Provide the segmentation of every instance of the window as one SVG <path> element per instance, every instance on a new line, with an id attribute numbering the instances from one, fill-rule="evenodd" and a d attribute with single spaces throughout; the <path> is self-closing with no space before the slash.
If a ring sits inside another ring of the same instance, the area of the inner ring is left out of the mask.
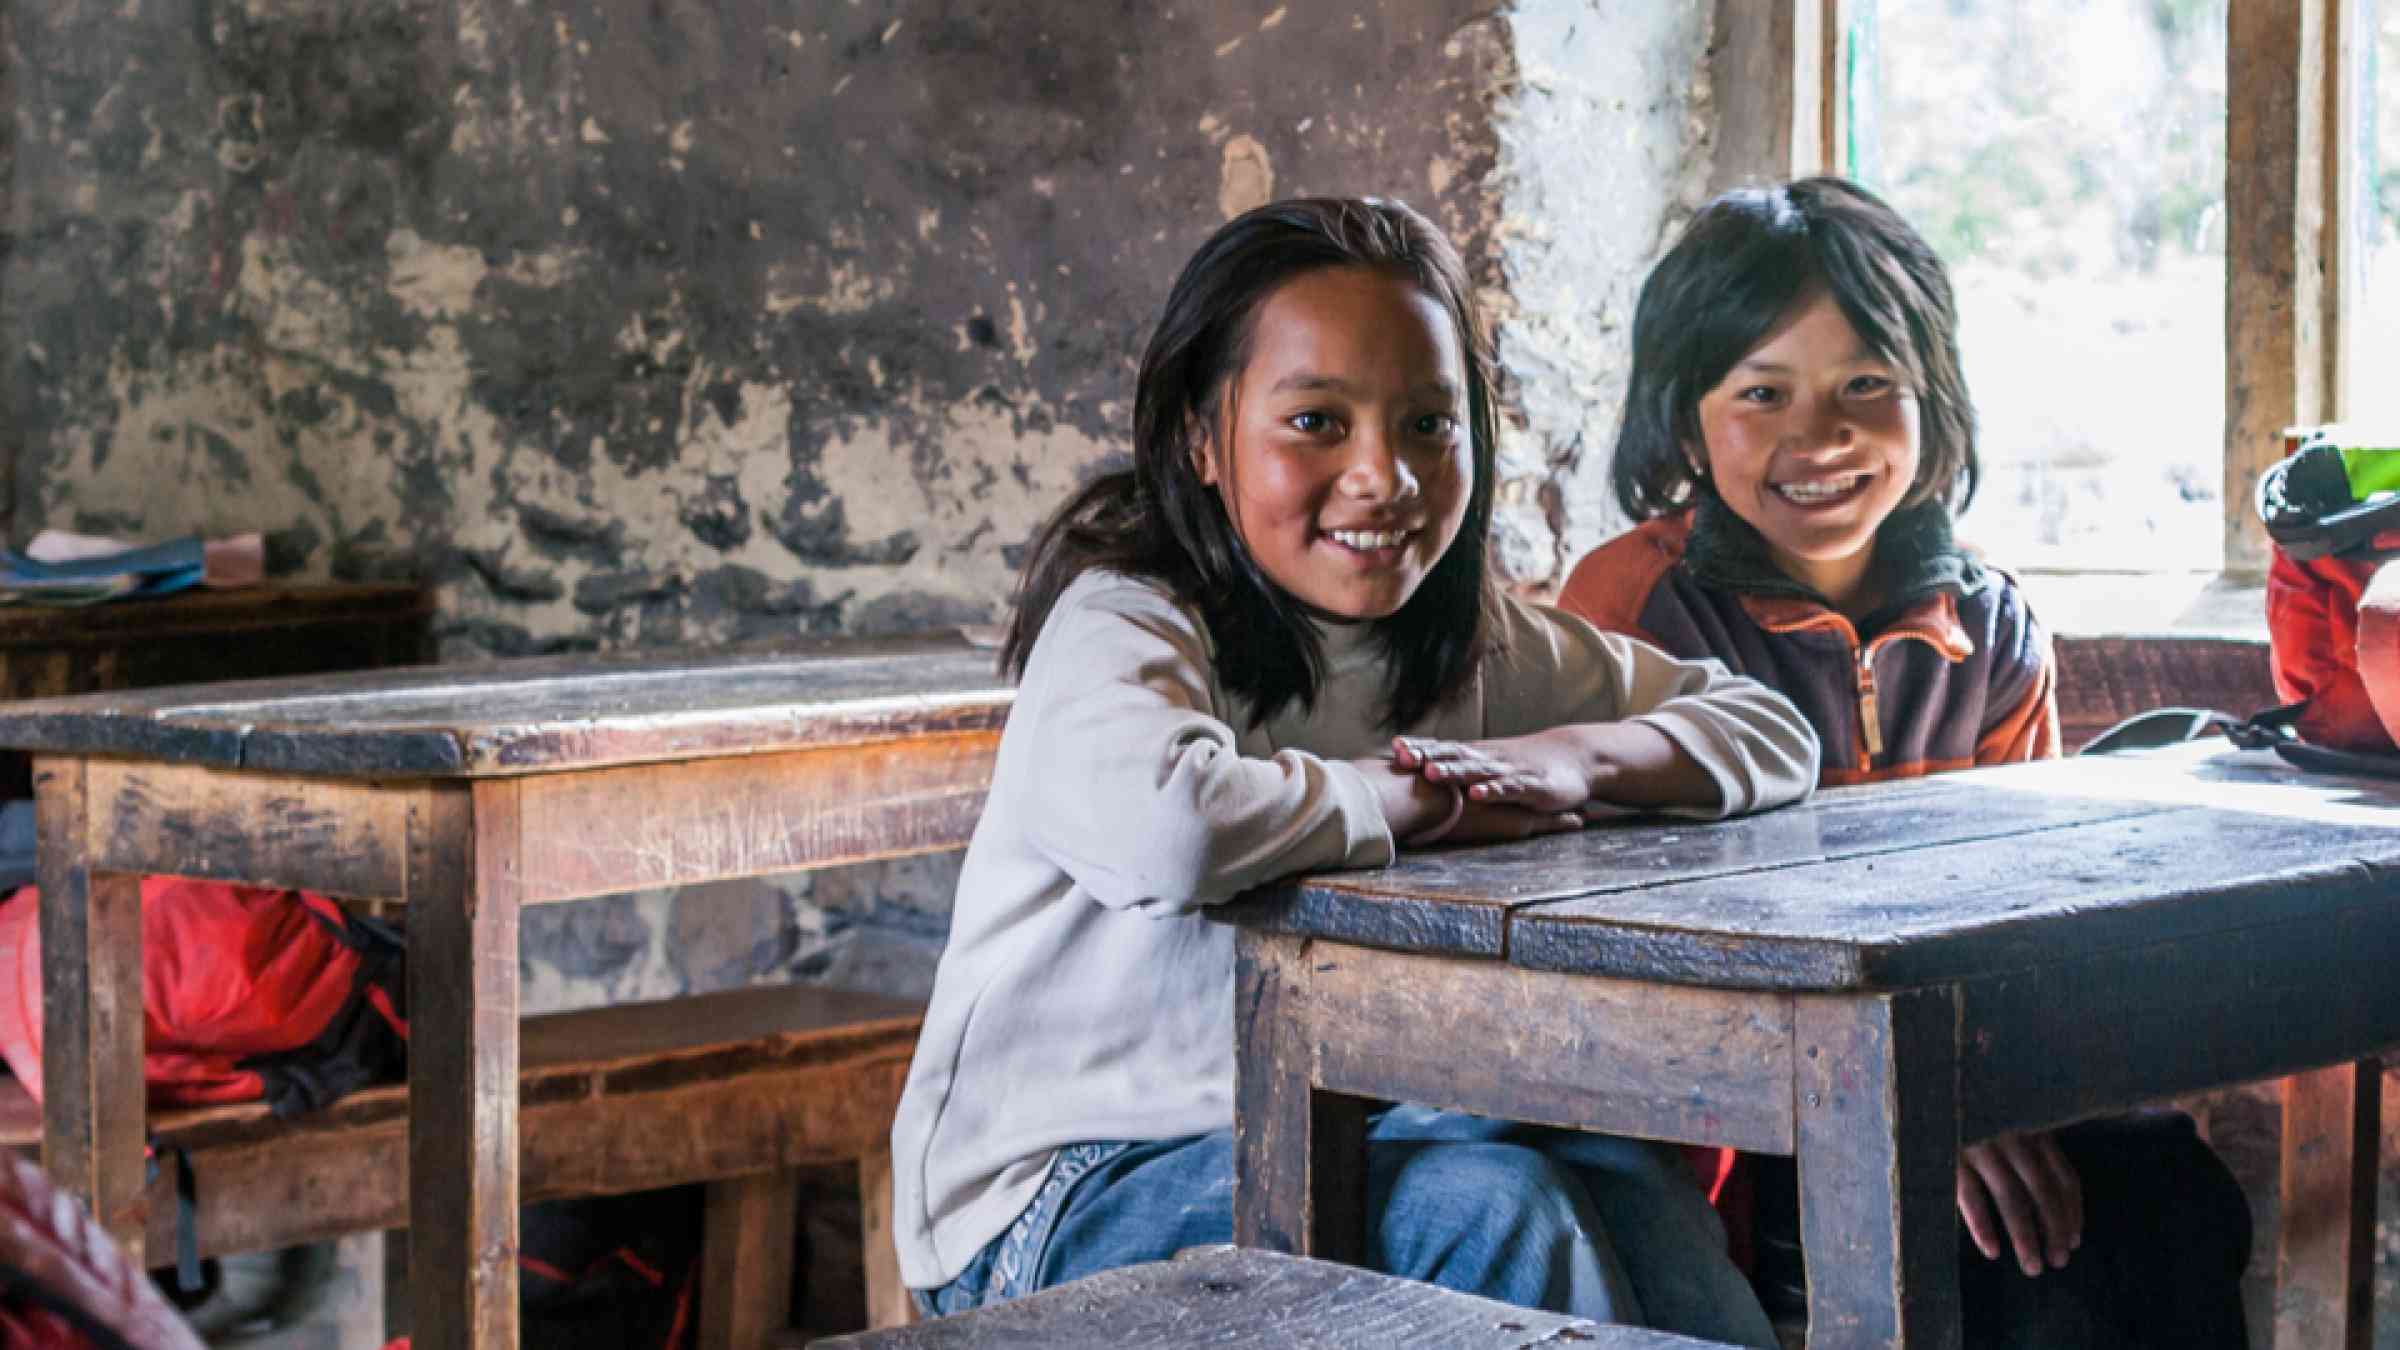
<path id="1" fill-rule="evenodd" d="M 2400 78 L 2390 101 L 2373 97 L 2374 75 L 2399 57 L 2400 0 L 1716 0 L 1714 68 L 1722 91 L 1714 185 L 1838 169 L 1873 183 L 1942 247 L 1962 290 L 1965 370 L 1984 418 L 1986 483 L 1962 530 L 2021 569 L 2223 568 L 2227 584 L 2262 574 L 2268 553 L 2251 505 L 2257 476 L 2284 453 L 2283 428 L 2352 416 L 2400 435 L 2400 389 L 2368 355 L 2400 332 Z M 2389 185 L 2376 155 L 2396 157 Z"/>
<path id="2" fill-rule="evenodd" d="M 1926 236 L 1948 265 L 1959 297 L 1962 363 L 1979 412 L 1982 486 L 1960 533 L 2014 568 L 2135 571 L 2218 568 L 2223 547 L 2225 0 L 1876 0 L 1850 9 L 1846 135 L 1838 147 L 1841 170 L 1877 191 Z"/>
<path id="3" fill-rule="evenodd" d="M 2362 25 L 2360 117 L 2350 147 L 2367 178 L 2347 215 L 2350 239 L 2361 265 L 2356 280 L 2358 303 L 2345 311 L 2351 323 L 2345 337 L 2348 352 L 2362 355 L 2400 352 L 2400 0 L 2376 0 L 2370 22 Z M 2370 366 L 2368 379 L 2358 379 L 2344 380 L 2343 419 L 2357 432 L 2384 445 L 2400 445 L 2400 381 L 2375 377 L 2380 371 Z"/>

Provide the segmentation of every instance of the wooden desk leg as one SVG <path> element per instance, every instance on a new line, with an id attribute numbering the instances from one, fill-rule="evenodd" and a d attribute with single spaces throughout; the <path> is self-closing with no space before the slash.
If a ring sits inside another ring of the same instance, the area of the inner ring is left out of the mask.
<path id="1" fill-rule="evenodd" d="M 2380 1133 L 2381 1065 L 2369 1059 L 2295 1075 L 2284 1080 L 2274 1345 L 2368 1350 L 2372 1343 L 2372 1307 Z"/>
<path id="2" fill-rule="evenodd" d="M 858 1166 L 861 1203 L 861 1233 L 869 1328 L 878 1330 L 909 1325 L 918 1320 L 917 1310 L 899 1270 L 894 1219 L 893 1162 L 888 1141 L 860 1158 Z"/>
<path id="3" fill-rule="evenodd" d="M 433 789 L 409 814 L 406 906 L 410 1035 L 409 1117 L 411 1342 L 421 1350 L 511 1350 L 518 1344 L 518 979 L 519 821 L 517 784 L 502 780 Z"/>
<path id="4" fill-rule="evenodd" d="M 1884 996 L 1798 998 L 1795 1009 L 1798 1152 L 1802 1239 L 1808 1256 L 1810 1350 L 1856 1350 L 1904 1346 L 1912 1350 L 1956 1350 L 1961 1344 L 1955 1179 L 1958 1151 L 1956 1019 L 1951 991 L 1938 988 Z"/>
<path id="5" fill-rule="evenodd" d="M 1314 1085 L 1313 1029 L 1308 1021 L 1306 940 L 1241 931 L 1237 935 L 1235 1162 L 1234 1236 L 1236 1244 L 1355 1264 L 1363 1259 L 1365 1236 L 1365 1101 L 1319 1090 Z"/>
<path id="6" fill-rule="evenodd" d="M 699 1309 L 699 1345 L 702 1350 L 743 1350 L 766 1345 L 790 1326 L 790 1284 L 794 1263 L 800 1184 L 796 1172 L 779 1171 L 710 1182 L 706 1191 Z"/>
<path id="7" fill-rule="evenodd" d="M 138 875 L 91 870 L 84 760 L 44 757 L 36 761 L 37 856 L 44 991 L 44 1167 L 60 1188 L 85 1203 L 136 1263 L 142 1260 L 146 1217 L 141 904 Z"/>

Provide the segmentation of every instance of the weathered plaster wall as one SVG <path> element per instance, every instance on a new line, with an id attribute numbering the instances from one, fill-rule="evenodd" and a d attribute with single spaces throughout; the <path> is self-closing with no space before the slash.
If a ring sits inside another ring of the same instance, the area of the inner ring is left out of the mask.
<path id="1" fill-rule="evenodd" d="M 1642 278 L 1704 196 L 1711 156 L 1707 51 L 1710 6 L 1627 0 L 1521 0 L 1508 18 L 1516 78 L 1498 106 L 1500 215 L 1494 236 L 1506 280 L 1500 336 L 1518 418 L 1504 444 L 1505 513 L 1497 543 L 1508 572 L 1523 581 L 1560 578 L 1577 557 L 1627 524 L 1608 497 L 1607 472 L 1626 375 L 1633 306 Z"/>
<path id="2" fill-rule="evenodd" d="M 1373 191 L 1408 197 L 1453 231 L 1499 317 L 1512 392 L 1503 555 L 1515 577 L 1537 585 L 1599 527 L 1581 518 L 1611 420 L 1626 289 L 1690 199 L 1705 22 L 1695 8 L 1636 0 L 1363 0 L 1337 5 L 1020 0 L 1004 6 L 709 0 L 60 0 L 0 7 L 9 173 L 0 308 L 14 538 L 47 523 L 145 536 L 265 528 L 278 569 L 309 577 L 417 577 L 437 586 L 447 658 L 829 631 L 885 631 L 995 618 L 1040 514 L 1124 445 L 1138 349 L 1175 268 L 1213 224 L 1272 195 Z M 922 988 L 945 926 L 955 864 L 941 859 L 685 893 L 643 893 L 540 912 L 526 923 L 528 1007 L 561 1006 L 790 976 Z"/>
<path id="3" fill-rule="evenodd" d="M 1276 193 L 1381 190 L 1417 200 L 1488 257 L 1493 136 L 1485 99 L 1506 65 L 1493 25 L 1464 0 L 1391 0 L 1352 6 L 952 5 L 462 0 L 62 0 L 18 16 L 24 232 L 8 273 L 7 331 L 22 355 L 18 528 L 68 522 L 145 534 L 269 525 L 283 563 L 320 576 L 411 574 L 440 582 L 448 656 L 840 629 L 888 629 L 991 616 L 1007 593 L 1013 553 L 1044 509 L 1122 441 L 1138 344 L 1175 265 L 1217 219 Z"/>
<path id="4" fill-rule="evenodd" d="M 18 538 L 47 523 L 142 535 L 266 528 L 278 568 L 313 577 L 417 576 L 438 586 L 447 658 L 832 630 L 883 631 L 995 617 L 1033 524 L 1081 476 L 1123 448 L 1138 350 L 1175 266 L 1216 221 L 1276 194 L 1379 191 L 1412 199 L 1454 232 L 1501 313 L 1525 289 L 1503 343 L 1533 395 L 1511 441 L 1511 537 L 1548 538 L 1589 408 L 1550 393 L 1550 369 L 1579 358 L 1574 267 L 1630 268 L 1662 211 L 1656 147 L 1676 141 L 1697 51 L 1677 6 L 1542 0 L 1512 17 L 1463 0 L 1372 0 L 1351 4 L 797 4 L 782 0 L 338 0 L 64 0 L 2 9 L 13 94 L 10 248 L 0 273 Z M 791 975 L 922 985 L 945 923 L 951 873 L 942 860 L 711 892 L 635 895 L 547 912 L 528 924 L 530 1007 Z M 1504 206 L 1542 198 L 1546 174 L 1594 169 L 1609 237 Z M 1508 553 L 1528 581 L 1554 570 L 1552 543 Z M 1619 157 L 1601 123 L 1655 119 Z M 1523 33 L 1541 34 L 1527 80 L 1511 50 Z"/>

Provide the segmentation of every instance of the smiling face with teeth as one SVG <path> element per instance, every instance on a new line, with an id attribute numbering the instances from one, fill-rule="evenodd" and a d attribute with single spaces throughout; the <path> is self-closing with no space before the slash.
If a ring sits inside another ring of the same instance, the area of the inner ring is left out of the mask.
<path id="1" fill-rule="evenodd" d="M 1322 617 L 1344 621 L 1384 619 L 1402 608 L 1457 537 L 1467 508 L 1474 473 L 1463 353 L 1451 317 L 1438 301 L 1410 281 L 1365 268 L 1342 266 L 1308 271 L 1279 287 L 1259 305 L 1249 335 L 1246 360 L 1223 393 L 1214 430 L 1196 451 L 1201 479 L 1216 489 L 1238 537 L 1267 578 Z"/>
<path id="2" fill-rule="evenodd" d="M 1901 370 L 1864 343 L 1830 292 L 1820 287 L 1807 292 L 1699 401 L 1698 418 L 1703 444 L 1685 449 L 1725 505 L 1762 535 L 1781 571 L 1815 589 L 1844 612 L 1858 618 L 1880 601 L 1869 589 L 1876 529 L 1909 495 L 1920 468 L 1919 402 Z"/>

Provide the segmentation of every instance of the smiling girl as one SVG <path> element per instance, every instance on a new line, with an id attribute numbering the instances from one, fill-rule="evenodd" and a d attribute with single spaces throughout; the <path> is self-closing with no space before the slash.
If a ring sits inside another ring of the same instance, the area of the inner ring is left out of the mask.
<path id="1" fill-rule="evenodd" d="M 1824 785 L 1851 784 L 2058 755 L 2060 744 L 2050 643 L 2012 579 L 1954 545 L 1951 516 L 1971 499 L 1978 475 L 1974 416 L 1958 358 L 1955 302 L 1946 269 L 1921 236 L 1877 197 L 1841 179 L 1819 178 L 1728 193 L 1705 206 L 1644 284 L 1634 318 L 1632 373 L 1611 472 L 1618 503 L 1641 525 L 1584 558 L 1559 596 L 1563 608 L 1687 658 L 1714 658 L 1791 696 L 1822 738 Z M 1982 1259 L 1968 1263 L 1963 1286 L 1968 1347 L 2064 1350 L 2134 1347 L 2222 1350 L 2246 1344 L 2238 1280 L 2249 1253 L 2249 1213 L 2232 1177 L 2179 1113 L 2154 1113 L 1983 1140 L 1964 1148 L 1954 1183 L 1963 1239 Z M 1759 1165 L 1761 1232 L 1794 1230 L 1789 1162 Z M 1492 757 L 1479 747 L 1445 748 L 1435 755 L 1467 767 Z M 1531 800 L 1498 779 L 1474 791 L 1497 798 Z M 1790 1287 L 1798 1272 L 1761 1272 Z"/>
<path id="2" fill-rule="evenodd" d="M 1580 825 L 1582 807 L 1604 801 L 1718 817 L 1804 796 L 1816 773 L 1816 744 L 1792 706 L 1759 685 L 1502 596 L 1486 562 L 1496 442 L 1490 351 L 1457 254 L 1421 216 L 1388 201 L 1307 199 L 1262 207 L 1218 229 L 1178 276 L 1138 376 L 1132 469 L 1101 476 L 1066 504 L 1033 542 L 1002 661 L 1019 683 L 893 1136 L 901 1272 L 928 1311 L 950 1313 L 1231 1236 L 1234 938 L 1205 908 L 1288 872 L 1386 864 L 1405 846 L 1517 838 Z M 1774 1341 L 1703 1197 L 1670 1155 L 1639 1141 L 1536 1129 L 1404 1106 L 1381 1113 L 1370 1128 L 1366 1260 L 1379 1269 L 1517 1303 L 1761 1346 Z M 1577 780 L 1539 803 L 1479 801 L 1394 759 L 1395 733 L 1434 738 L 1518 737 Z"/>

